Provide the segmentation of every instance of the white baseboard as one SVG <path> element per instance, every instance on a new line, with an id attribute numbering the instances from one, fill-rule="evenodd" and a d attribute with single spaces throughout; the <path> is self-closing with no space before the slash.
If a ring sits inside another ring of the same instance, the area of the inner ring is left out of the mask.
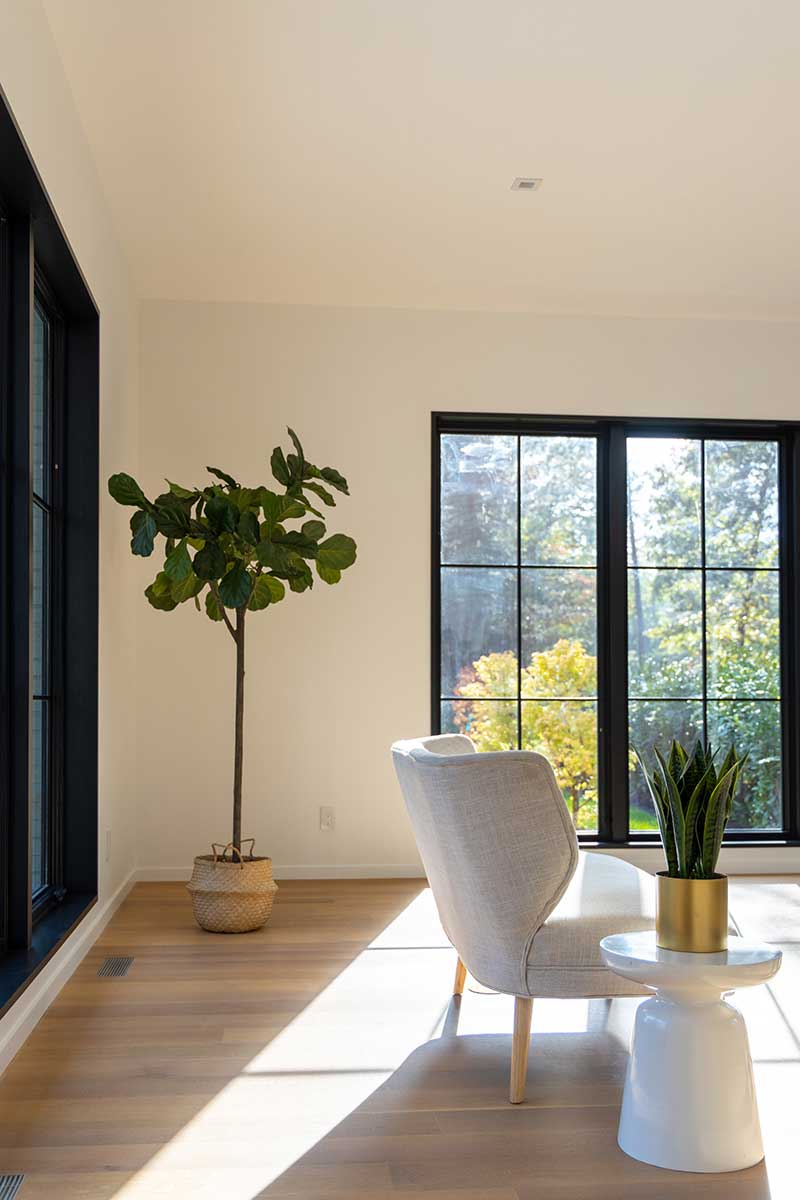
<path id="1" fill-rule="evenodd" d="M 0 1075 L 3 1072 L 120 906 L 136 880 L 136 871 L 132 872 L 105 902 L 96 905 L 46 964 L 33 981 L 0 1021 Z"/>
<path id="2" fill-rule="evenodd" d="M 730 875 L 800 875 L 800 847 L 781 846 L 766 844 L 738 847 L 734 845 L 722 849 L 719 861 L 719 870 Z M 647 871 L 654 872 L 665 869 L 664 853 L 659 846 L 643 846 L 645 847 L 596 848 L 591 852 L 610 854 L 624 859 Z"/>
<path id="3" fill-rule="evenodd" d="M 379 878 L 425 878 L 420 863 L 410 864 L 343 864 L 301 865 L 273 864 L 273 875 L 278 880 L 306 880 Z M 149 882 L 188 881 L 191 874 L 191 864 L 172 867 L 140 867 L 136 873 L 136 881 Z"/>

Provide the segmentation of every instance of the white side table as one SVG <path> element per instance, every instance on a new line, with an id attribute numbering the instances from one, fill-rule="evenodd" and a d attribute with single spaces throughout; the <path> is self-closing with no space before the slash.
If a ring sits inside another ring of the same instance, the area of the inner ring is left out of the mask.
<path id="1" fill-rule="evenodd" d="M 782 955 L 776 948 L 730 936 L 728 951 L 714 954 L 681 953 L 657 948 L 653 931 L 607 936 L 600 943 L 603 960 L 611 970 L 656 992 L 638 1008 L 634 1027 L 617 1142 L 630 1157 L 660 1167 L 693 1172 L 737 1171 L 761 1161 L 763 1151 L 746 1026 L 740 1012 L 721 998 L 724 993 L 765 982 L 779 970 Z"/>

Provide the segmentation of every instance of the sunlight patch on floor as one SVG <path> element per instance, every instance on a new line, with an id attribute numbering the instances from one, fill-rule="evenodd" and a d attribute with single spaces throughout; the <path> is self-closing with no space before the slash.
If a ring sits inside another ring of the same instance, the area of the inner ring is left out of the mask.
<path id="1" fill-rule="evenodd" d="M 288 1025 L 117 1194 L 117 1200 L 157 1200 L 187 1196 L 231 1200 L 252 1200 L 380 1086 L 416 1047 L 430 1039 L 440 1023 L 449 1001 L 456 956 L 441 931 L 429 892 L 425 890 Z"/>

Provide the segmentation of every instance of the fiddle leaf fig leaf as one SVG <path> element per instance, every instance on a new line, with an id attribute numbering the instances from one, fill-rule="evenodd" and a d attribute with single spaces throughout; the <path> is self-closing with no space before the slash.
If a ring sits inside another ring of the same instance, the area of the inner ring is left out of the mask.
<path id="1" fill-rule="evenodd" d="M 290 555 L 287 548 L 267 540 L 263 540 L 256 547 L 256 557 L 261 565 L 278 572 L 285 572 L 290 565 Z"/>
<path id="2" fill-rule="evenodd" d="M 354 563 L 356 559 L 356 542 L 348 536 L 343 534 L 334 534 L 319 545 L 318 552 L 318 558 L 321 565 L 325 567 L 332 567 L 341 571 Z"/>
<path id="3" fill-rule="evenodd" d="M 225 556 L 217 542 L 212 541 L 206 543 L 203 549 L 197 552 L 192 563 L 194 572 L 201 580 L 208 581 L 217 579 L 225 572 Z"/>
<path id="4" fill-rule="evenodd" d="M 280 447 L 275 447 L 272 453 L 270 462 L 272 473 L 276 480 L 285 486 L 289 486 L 291 479 L 290 471 L 282 450 Z"/>
<path id="5" fill-rule="evenodd" d="M 241 563 L 235 563 L 224 576 L 219 585 L 220 596 L 225 606 L 231 608 L 237 608 L 247 603 L 250 597 L 252 586 L 252 577 Z"/>
<path id="6" fill-rule="evenodd" d="M 222 607 L 213 591 L 210 589 L 205 598 L 205 607 L 207 616 L 214 621 L 223 621 L 223 612 Z"/>
<path id="7" fill-rule="evenodd" d="M 259 522 L 255 514 L 249 511 L 245 511 L 240 514 L 237 533 L 241 539 L 248 544 L 253 546 L 257 545 L 260 540 Z"/>
<path id="8" fill-rule="evenodd" d="M 175 495 L 178 499 L 185 500 L 194 500 L 197 495 L 196 491 L 187 489 L 178 484 L 166 479 L 170 492 Z"/>
<path id="9" fill-rule="evenodd" d="M 305 461 L 304 451 L 297 435 L 291 427 L 287 427 L 288 432 L 296 451 L 301 467 L 301 476 L 302 474 L 302 466 L 304 465 Z"/>
<path id="10" fill-rule="evenodd" d="M 239 487 L 237 481 L 230 475 L 216 467 L 207 466 L 206 469 L 208 473 L 218 478 L 228 485 L 230 488 L 235 489 Z"/>
<path id="11" fill-rule="evenodd" d="M 139 510 L 132 516 L 130 524 L 132 533 L 131 548 L 133 554 L 146 557 L 152 554 L 154 547 L 154 540 L 157 530 L 155 521 L 150 513 Z"/>
<path id="12" fill-rule="evenodd" d="M 181 540 L 167 557 L 164 566 L 164 573 L 175 583 L 181 582 L 194 574 L 191 561 L 185 540 Z"/>
<path id="13" fill-rule="evenodd" d="M 320 477 L 337 490 L 345 494 L 349 494 L 348 484 L 346 480 L 335 468 L 329 467 L 325 467 L 320 470 Z"/>
<path id="14" fill-rule="evenodd" d="M 289 496 L 276 494 L 266 489 L 262 489 L 260 500 L 266 522 L 270 530 L 282 521 L 301 517 L 305 515 L 304 506 L 297 500 Z"/>
<path id="15" fill-rule="evenodd" d="M 333 567 L 326 567 L 317 561 L 316 566 L 317 572 L 320 578 L 325 582 L 331 585 L 338 583 L 341 579 L 341 570 Z"/>
<path id="16" fill-rule="evenodd" d="M 261 575 L 256 579 L 248 606 L 250 610 L 259 610 L 266 608 L 269 604 L 278 602 L 285 597 L 285 588 L 281 581 L 269 575 Z"/>
<path id="17" fill-rule="evenodd" d="M 152 607 L 162 611 L 172 611 L 178 604 L 170 594 L 169 588 L 170 582 L 167 576 L 161 571 L 156 579 L 145 591 L 145 595 Z"/>
<path id="18" fill-rule="evenodd" d="M 206 500 L 205 509 L 206 518 L 214 531 L 218 533 L 225 532 L 232 532 L 236 529 L 239 516 L 238 508 L 223 495 L 212 495 Z"/>
<path id="19" fill-rule="evenodd" d="M 315 521 L 311 520 L 304 523 L 301 527 L 301 531 L 302 535 L 311 541 L 317 541 L 324 536 L 326 529 L 325 524 L 320 520 Z"/>
<path id="20" fill-rule="evenodd" d="M 178 603 L 182 603 L 187 600 L 198 595 L 206 585 L 205 581 L 196 576 L 190 568 L 189 575 L 178 581 L 173 580 L 170 592 L 171 598 Z"/>
<path id="21" fill-rule="evenodd" d="M 308 481 L 303 484 L 305 489 L 311 491 L 321 499 L 325 505 L 330 507 L 335 506 L 336 502 L 334 498 L 328 490 L 321 485 Z"/>
<path id="22" fill-rule="evenodd" d="M 143 507 L 147 505 L 147 500 L 139 485 L 133 477 L 124 473 L 119 473 L 111 476 L 108 482 L 108 490 L 113 499 L 121 505 Z"/>

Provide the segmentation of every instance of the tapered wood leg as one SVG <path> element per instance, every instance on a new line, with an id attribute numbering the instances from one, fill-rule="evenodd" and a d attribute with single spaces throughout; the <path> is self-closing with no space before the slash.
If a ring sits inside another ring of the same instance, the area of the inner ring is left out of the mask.
<path id="1" fill-rule="evenodd" d="M 525 1092 L 533 1002 L 533 998 L 516 997 L 515 1001 L 510 1082 L 510 1103 L 519 1105 L 525 1098 Z"/>
<path id="2" fill-rule="evenodd" d="M 464 989 L 466 977 L 466 968 L 459 957 L 457 961 L 453 991 L 453 995 L 462 995 Z"/>

